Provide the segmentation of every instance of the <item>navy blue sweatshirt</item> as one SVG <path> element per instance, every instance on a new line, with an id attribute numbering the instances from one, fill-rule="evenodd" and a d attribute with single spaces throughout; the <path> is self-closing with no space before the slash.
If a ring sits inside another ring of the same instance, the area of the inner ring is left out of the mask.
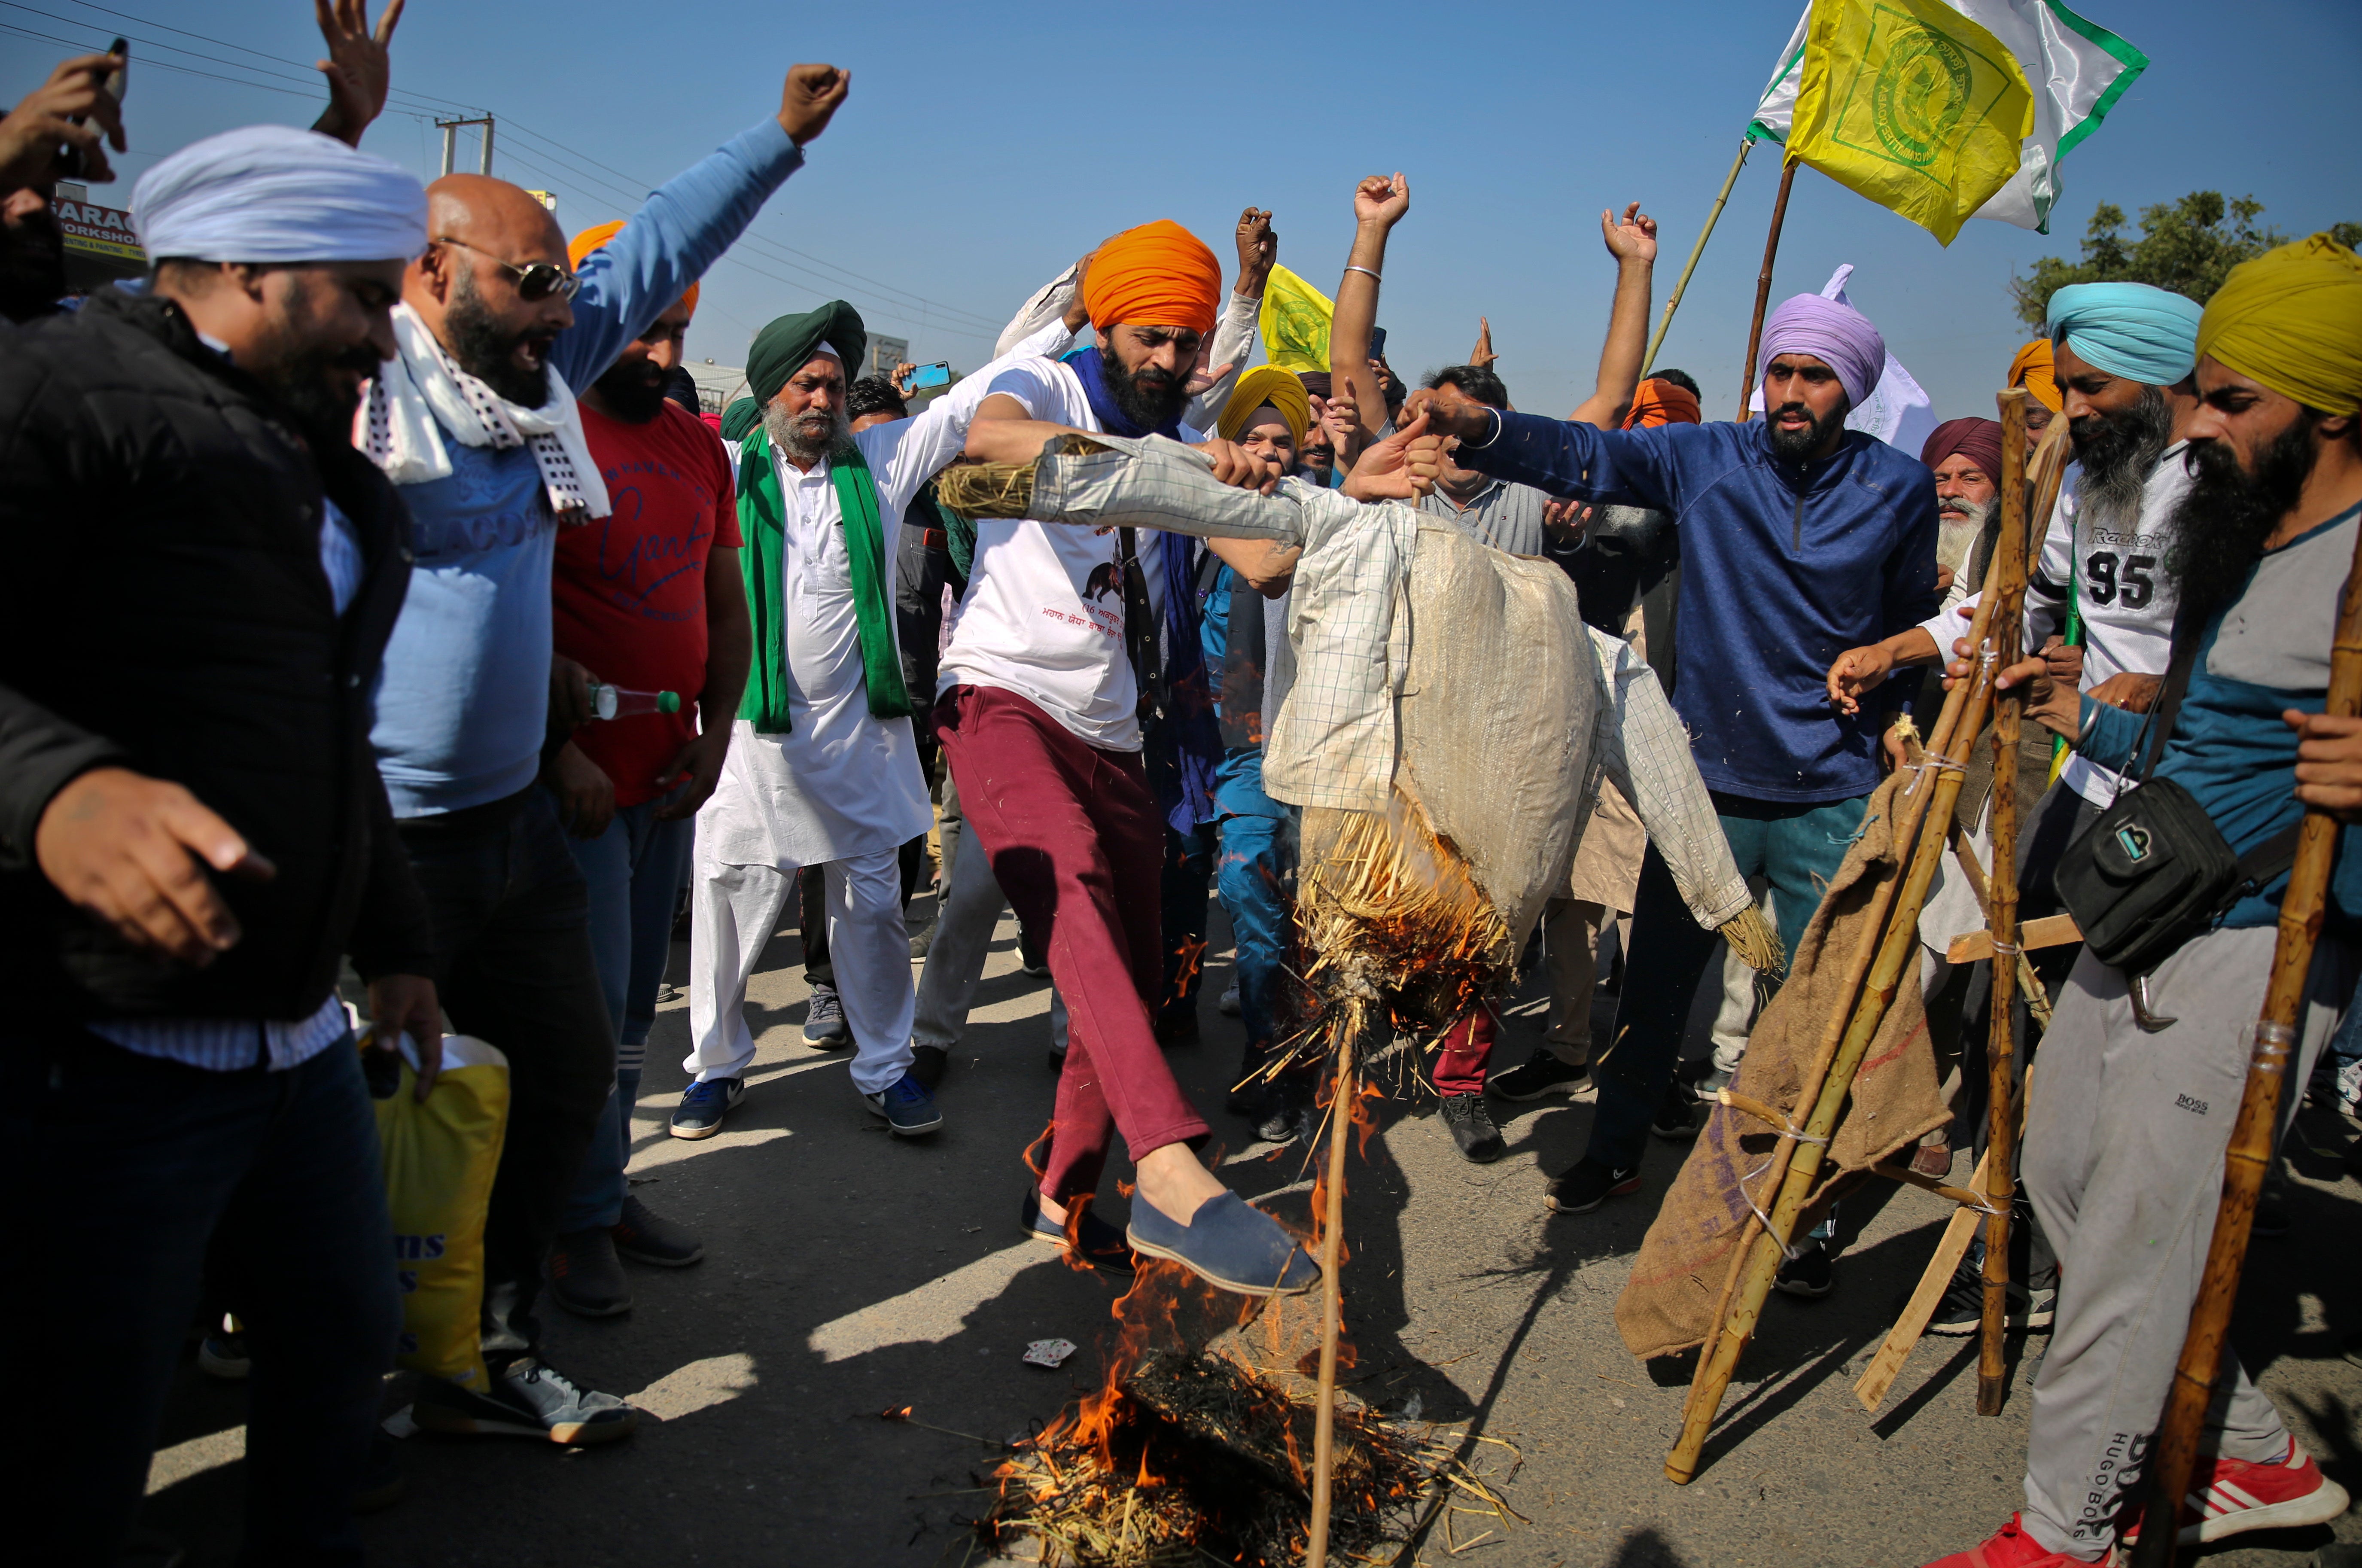
<path id="1" fill-rule="evenodd" d="M 1874 752 L 1882 715 L 1871 708 L 1849 717 L 1827 701 L 1826 672 L 1839 654 L 1914 626 L 1936 611 L 1937 513 L 1932 472 L 1921 462 L 1868 435 L 1849 431 L 1831 458 L 1797 467 L 1773 458 L 1767 423 L 1679 425 L 1616 432 L 1531 415 L 1507 413 L 1491 442 L 1458 450 L 1461 465 L 1563 496 L 1673 513 L 1683 551 L 1674 704 L 1689 731 L 1701 775 L 1713 791 L 1756 801 L 1815 805 L 1867 795 L 1880 778 Z"/>

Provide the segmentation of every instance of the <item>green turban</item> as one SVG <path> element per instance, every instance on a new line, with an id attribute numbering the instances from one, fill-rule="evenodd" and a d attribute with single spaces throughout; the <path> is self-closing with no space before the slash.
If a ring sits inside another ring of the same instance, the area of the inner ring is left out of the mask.
<path id="1" fill-rule="evenodd" d="M 867 340 L 862 318 L 848 303 L 837 299 L 810 313 L 778 317 L 757 334 L 750 348 L 746 369 L 751 390 L 757 403 L 767 404 L 791 377 L 824 347 L 835 352 L 851 378 L 862 362 Z"/>
<path id="2" fill-rule="evenodd" d="M 722 415 L 720 433 L 724 440 L 742 442 L 760 425 L 762 405 L 751 397 L 742 397 L 731 403 Z"/>

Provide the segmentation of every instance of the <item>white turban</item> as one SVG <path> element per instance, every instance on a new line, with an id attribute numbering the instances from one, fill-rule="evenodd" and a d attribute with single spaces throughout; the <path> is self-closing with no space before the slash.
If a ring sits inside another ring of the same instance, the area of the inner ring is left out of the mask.
<path id="1" fill-rule="evenodd" d="M 224 133 L 187 147 L 149 169 L 134 188 L 133 213 L 140 242 L 149 258 L 234 262 L 299 262 L 414 259 L 426 245 L 427 199 L 419 181 L 393 162 L 360 152 L 326 135 L 265 124 Z"/>

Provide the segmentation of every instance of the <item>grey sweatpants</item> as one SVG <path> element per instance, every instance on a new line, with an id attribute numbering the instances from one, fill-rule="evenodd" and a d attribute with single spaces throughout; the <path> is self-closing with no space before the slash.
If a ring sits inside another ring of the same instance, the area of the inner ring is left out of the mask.
<path id="1" fill-rule="evenodd" d="M 2124 976 L 2084 952 L 2069 977 L 2033 1067 L 2023 1167 L 2026 1193 L 2060 1263 L 2060 1292 L 2048 1351 L 2034 1384 L 2024 1524 L 2045 1549 L 2090 1559 L 2103 1553 L 2131 1503 L 2197 1297 L 2222 1187 L 2224 1154 L 2244 1090 L 2253 1025 L 2262 1002 L 2277 934 L 2270 927 L 2214 930 L 2191 942 L 2158 967 L 2150 979 L 2151 1013 L 2178 1021 L 2152 1034 L 2134 1022 Z M 2285 1453 L 2288 1436 L 2275 1409 L 2233 1357 L 2227 1356 L 2209 1427 L 2217 1452 L 2232 1458 L 2269 1463 Z M 2279 1115 L 2284 1133 L 2312 1066 L 2355 989 L 2356 955 L 2346 944 L 2325 938 L 2318 948 L 2300 1022 L 2301 1046 Z"/>

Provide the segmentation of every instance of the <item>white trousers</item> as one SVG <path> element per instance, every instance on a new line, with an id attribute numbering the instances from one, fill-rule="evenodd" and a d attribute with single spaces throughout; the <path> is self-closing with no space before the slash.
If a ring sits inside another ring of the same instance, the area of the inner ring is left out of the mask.
<path id="1" fill-rule="evenodd" d="M 855 1046 L 850 1077 L 861 1094 L 876 1094 L 898 1081 L 911 1064 L 913 1002 L 907 933 L 900 906 L 898 850 L 889 848 L 824 863 L 824 898 L 830 957 L 837 989 Z M 788 900 L 794 895 L 798 867 L 720 863 L 712 859 L 707 834 L 699 832 L 691 889 L 690 1051 L 681 1066 L 700 1081 L 744 1076 L 755 1055 L 755 1042 L 745 1017 L 746 985 Z"/>

